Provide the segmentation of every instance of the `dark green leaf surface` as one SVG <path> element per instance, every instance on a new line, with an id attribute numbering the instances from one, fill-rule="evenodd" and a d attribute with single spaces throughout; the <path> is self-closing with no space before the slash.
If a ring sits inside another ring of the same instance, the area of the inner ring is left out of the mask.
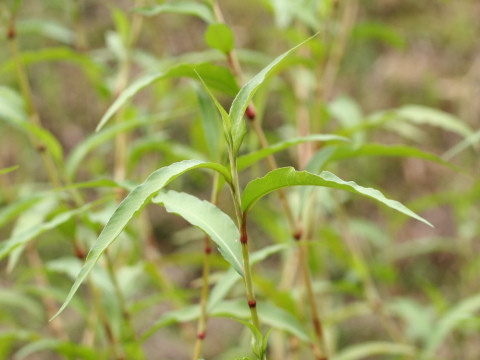
<path id="1" fill-rule="evenodd" d="M 270 172 L 265 176 L 252 181 L 248 183 L 242 195 L 242 208 L 244 212 L 248 211 L 251 206 L 260 198 L 269 193 L 280 188 L 301 185 L 309 185 L 340 189 L 366 196 L 382 203 L 391 208 L 431 226 L 432 226 L 428 221 L 413 212 L 398 201 L 388 199 L 378 190 L 371 188 L 366 188 L 359 185 L 352 181 L 345 181 L 328 171 L 324 171 L 318 175 L 304 171 L 297 171 L 291 167 L 277 169 Z"/>
<path id="2" fill-rule="evenodd" d="M 222 255 L 243 278 L 244 275 L 244 268 L 241 249 L 239 232 L 232 219 L 218 208 L 209 202 L 201 200 L 194 196 L 185 193 L 181 193 L 173 191 L 158 194 L 152 201 L 156 203 L 163 204 L 168 212 L 177 214 L 206 233 L 218 246 L 219 250 Z"/>
<path id="3" fill-rule="evenodd" d="M 81 284 L 86 278 L 108 246 L 112 244 L 136 214 L 138 214 L 150 199 L 171 181 L 185 172 L 198 168 L 207 168 L 215 170 L 221 173 L 227 179 L 229 179 L 229 171 L 221 165 L 215 163 L 211 163 L 194 160 L 188 160 L 172 164 L 172 165 L 161 168 L 154 172 L 147 178 L 145 182 L 136 187 L 119 205 L 111 217 L 100 235 L 87 255 L 86 261 L 68 295 L 63 305 L 54 317 L 58 316 L 65 308 L 71 300 Z"/>

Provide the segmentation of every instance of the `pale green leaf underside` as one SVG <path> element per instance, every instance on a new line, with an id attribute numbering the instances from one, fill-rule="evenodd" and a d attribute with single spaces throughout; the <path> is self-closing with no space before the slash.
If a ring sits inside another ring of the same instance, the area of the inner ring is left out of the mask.
<path id="1" fill-rule="evenodd" d="M 372 342 L 352 346 L 342 351 L 337 355 L 332 358 L 332 360 L 359 360 L 371 357 L 377 355 L 398 355 L 411 356 L 415 354 L 415 350 L 412 346 L 400 344 L 385 342 Z"/>
<path id="2" fill-rule="evenodd" d="M 281 63 L 285 58 L 299 47 L 314 37 L 314 35 L 276 58 L 242 87 L 233 101 L 229 114 L 232 124 L 231 136 L 233 141 L 233 148 L 236 155 L 237 154 L 246 131 L 243 116 L 247 107 L 257 90 L 266 79 Z"/>
<path id="3" fill-rule="evenodd" d="M 147 6 L 135 9 L 135 11 L 143 15 L 148 16 L 153 16 L 164 13 L 168 13 L 188 15 L 196 16 L 204 20 L 205 22 L 210 23 L 214 22 L 214 16 L 210 8 L 206 5 L 197 2 L 191 1 L 176 1 L 174 2 L 150 6 Z"/>
<path id="4" fill-rule="evenodd" d="M 154 172 L 141 184 L 136 187 L 119 205 L 89 252 L 87 256 L 86 261 L 61 308 L 52 319 L 58 316 L 65 308 L 71 300 L 81 284 L 86 278 L 104 252 L 115 240 L 136 214 L 138 214 L 150 199 L 171 181 L 185 172 L 198 168 L 207 168 L 215 170 L 222 174 L 225 178 L 229 180 L 229 172 L 226 168 L 219 164 L 199 161 L 197 160 L 186 160 L 159 169 Z"/>
<path id="5" fill-rule="evenodd" d="M 394 200 L 388 199 L 378 190 L 371 188 L 366 188 L 359 185 L 352 181 L 344 181 L 332 173 L 327 171 L 323 171 L 318 175 L 304 171 L 296 171 L 292 166 L 271 171 L 266 176 L 254 180 L 248 183 L 242 195 L 242 208 L 244 212 L 248 211 L 255 202 L 267 194 L 280 188 L 303 185 L 320 186 L 345 190 L 372 198 L 382 203 L 391 208 L 431 226 L 431 223 L 418 215 L 399 202 Z"/>
<path id="6" fill-rule="evenodd" d="M 198 227 L 203 231 L 217 244 L 222 255 L 243 278 L 244 274 L 244 269 L 239 231 L 231 218 L 214 205 L 209 202 L 201 200 L 194 196 L 185 193 L 181 193 L 173 191 L 169 191 L 164 193 L 162 192 L 152 200 L 155 203 L 163 204 L 168 212 L 177 214 L 193 225 Z"/>

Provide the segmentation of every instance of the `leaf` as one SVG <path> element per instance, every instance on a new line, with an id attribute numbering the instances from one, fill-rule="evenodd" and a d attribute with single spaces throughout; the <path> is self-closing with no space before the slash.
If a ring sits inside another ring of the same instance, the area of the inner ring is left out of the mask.
<path id="1" fill-rule="evenodd" d="M 235 156 L 237 154 L 246 131 L 243 116 L 247 107 L 257 90 L 271 73 L 281 64 L 283 59 L 284 59 L 298 48 L 317 35 L 314 35 L 276 58 L 242 87 L 233 101 L 230 109 L 229 116 L 232 122 L 231 137 L 232 137 L 234 154 Z"/>
<path id="2" fill-rule="evenodd" d="M 198 87 L 196 87 L 196 92 L 200 110 L 203 131 L 211 159 L 215 160 L 219 160 L 222 154 L 221 147 L 221 142 L 223 138 L 222 133 L 221 123 L 216 110 L 212 103 L 209 99 L 207 94 Z"/>
<path id="3" fill-rule="evenodd" d="M 471 135 L 472 131 L 468 126 L 459 119 L 448 113 L 435 109 L 418 105 L 408 105 L 400 108 L 395 111 L 396 114 L 416 124 L 426 124 L 439 127 L 456 133 L 465 137 Z"/>
<path id="4" fill-rule="evenodd" d="M 332 357 L 332 360 L 359 360 L 367 358 L 371 356 L 378 355 L 396 355 L 413 356 L 415 353 L 415 348 L 409 345 L 398 344 L 387 342 L 370 342 L 351 346 Z"/>
<path id="5" fill-rule="evenodd" d="M 152 117 L 143 118 L 130 120 L 115 124 L 102 131 L 90 135 L 74 148 L 66 162 L 65 169 L 68 178 L 72 181 L 75 176 L 78 167 L 86 156 L 90 152 L 95 148 L 111 139 L 113 139 L 117 134 L 128 131 L 141 126 L 151 124 L 159 121 L 163 121 L 188 114 L 191 110 L 179 110 L 177 111 L 170 111 L 158 114 Z"/>
<path id="6" fill-rule="evenodd" d="M 22 360 L 35 353 L 44 350 L 53 350 L 64 355 L 68 358 L 79 358 L 87 360 L 90 359 L 94 360 L 99 359 L 106 359 L 105 355 L 93 348 L 75 344 L 75 343 L 67 341 L 62 341 L 55 339 L 42 339 L 33 342 L 21 348 L 15 355 L 13 359 L 16 360 Z"/>
<path id="7" fill-rule="evenodd" d="M 399 157 L 410 157 L 424 159 L 430 161 L 435 162 L 460 172 L 464 171 L 434 154 L 422 151 L 414 147 L 401 145 L 388 145 L 373 143 L 369 143 L 367 144 L 353 145 L 331 146 L 325 147 L 315 154 L 307 167 L 308 170 L 315 172 L 326 166 L 329 162 L 364 156 L 376 156 Z"/>
<path id="8" fill-rule="evenodd" d="M 238 230 L 232 219 L 218 208 L 209 202 L 201 200 L 189 194 L 171 191 L 161 193 L 152 200 L 155 203 L 164 205 L 167 211 L 179 215 L 193 225 L 199 228 L 203 231 L 217 244 L 222 255 L 243 278 L 245 273 L 240 242 L 240 235 Z"/>
<path id="9" fill-rule="evenodd" d="M 36 194 L 26 197 L 17 199 L 16 201 L 6 206 L 3 206 L 0 212 L 0 228 L 29 208 L 40 201 L 45 197 L 45 194 Z"/>
<path id="10" fill-rule="evenodd" d="M 223 23 L 214 23 L 209 25 L 205 34 L 205 39 L 207 44 L 212 48 L 217 49 L 226 54 L 230 53 L 234 47 L 234 36 L 232 31 L 229 26 Z"/>
<path id="11" fill-rule="evenodd" d="M 274 170 L 270 172 L 265 176 L 254 180 L 248 183 L 242 195 L 242 209 L 246 213 L 256 201 L 265 195 L 280 188 L 292 186 L 305 185 L 322 186 L 332 188 L 345 190 L 372 198 L 380 202 L 393 209 L 433 227 L 428 221 L 413 212 L 398 201 L 388 199 L 378 190 L 371 188 L 366 188 L 359 185 L 352 181 L 347 182 L 339 178 L 331 172 L 323 171 L 318 175 L 305 171 L 297 171 L 291 167 L 287 167 Z"/>
<path id="12" fill-rule="evenodd" d="M 176 77 L 187 77 L 197 79 L 197 71 L 207 84 L 227 94 L 235 94 L 238 87 L 234 78 L 230 71 L 226 68 L 208 63 L 201 63 L 199 64 L 181 64 L 173 67 L 164 72 L 157 72 L 144 75 L 139 78 L 124 90 L 107 110 L 97 127 L 95 131 L 99 131 L 108 121 L 126 102 L 140 91 L 149 85 L 161 79 Z"/>
<path id="13" fill-rule="evenodd" d="M 241 278 L 233 269 L 229 269 L 224 275 L 216 284 L 213 288 L 208 299 L 207 307 L 208 313 L 222 300 L 223 300 L 231 289 Z M 293 246 L 290 242 L 289 244 L 278 244 L 266 247 L 262 249 L 252 253 L 250 256 L 250 260 L 251 266 L 278 252 L 289 248 Z"/>
<path id="14" fill-rule="evenodd" d="M 207 23 L 211 23 L 215 21 L 214 16 L 209 6 L 193 1 L 177 1 L 158 5 L 148 6 L 142 7 L 134 9 L 134 11 L 145 16 L 154 16 L 159 14 L 168 13 L 182 14 L 196 16 L 202 19 Z"/>
<path id="15" fill-rule="evenodd" d="M 19 168 L 19 165 L 14 165 L 16 166 L 12 166 L 7 168 L 0 169 L 0 175 L 6 174 L 16 170 Z"/>
<path id="16" fill-rule="evenodd" d="M 75 216 L 85 212 L 90 209 L 99 202 L 92 202 L 81 207 L 73 210 L 64 212 L 56 216 L 50 221 L 28 229 L 22 232 L 17 234 L 6 240 L 0 243 L 0 260 L 2 259 L 18 247 L 28 242 L 46 231 L 53 229 L 66 222 Z"/>
<path id="17" fill-rule="evenodd" d="M 288 148 L 295 145 L 307 142 L 320 141 L 324 142 L 333 141 L 349 141 L 349 139 L 341 136 L 328 134 L 316 134 L 303 137 L 299 137 L 290 139 L 271 145 L 268 147 L 239 157 L 238 160 L 237 167 L 239 171 L 243 170 L 248 167 L 254 164 L 260 160 L 270 155 Z"/>
<path id="18" fill-rule="evenodd" d="M 477 312 L 480 308 L 480 293 L 463 300 L 455 306 L 435 324 L 431 331 L 430 335 L 426 343 L 425 348 L 420 358 L 427 360 L 434 359 L 435 352 L 438 347 L 450 332 L 463 320 L 471 318 L 475 312 Z"/>
<path id="19" fill-rule="evenodd" d="M 151 198 L 170 182 L 185 172 L 198 168 L 208 168 L 217 171 L 230 181 L 229 171 L 220 164 L 204 162 L 196 160 L 186 160 L 159 169 L 154 172 L 141 184 L 136 187 L 119 205 L 89 252 L 85 262 L 63 305 L 51 320 L 57 317 L 66 307 L 81 284 L 86 278 L 107 248 L 112 244 L 136 214 L 137 215 Z"/>
<path id="20" fill-rule="evenodd" d="M 474 147 L 473 146 L 480 141 L 480 130 L 472 134 L 456 145 L 442 155 L 443 158 L 448 160 L 452 158 L 470 146 Z"/>
<path id="21" fill-rule="evenodd" d="M 48 38 L 68 44 L 73 44 L 74 39 L 75 35 L 71 30 L 65 27 L 61 24 L 52 19 L 30 19 L 26 20 L 18 21 L 16 25 L 18 35 L 34 34 L 35 35 L 42 35 Z"/>

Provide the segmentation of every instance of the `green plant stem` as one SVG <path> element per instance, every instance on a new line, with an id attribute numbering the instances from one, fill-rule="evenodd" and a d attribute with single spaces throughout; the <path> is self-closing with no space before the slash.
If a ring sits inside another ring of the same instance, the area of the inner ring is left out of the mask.
<path id="1" fill-rule="evenodd" d="M 256 303 L 256 299 L 254 291 L 248 247 L 248 238 L 246 222 L 246 214 L 243 213 L 241 206 L 241 201 L 237 167 L 236 159 L 233 154 L 233 149 L 229 149 L 229 159 L 231 168 L 232 180 L 231 189 L 238 225 L 240 229 L 240 238 L 245 272 L 244 279 L 245 284 L 247 301 L 249 306 L 253 325 L 260 331 L 260 324 L 257 311 Z"/>
<path id="2" fill-rule="evenodd" d="M 249 262 L 248 255 L 248 237 L 246 229 L 246 217 L 242 214 L 240 223 L 242 243 L 242 252 L 244 260 L 246 274 L 245 279 L 249 304 L 252 300 L 256 305 L 251 281 L 250 266 L 246 266 Z M 286 192 L 280 188 L 277 192 L 293 238 L 298 240 L 302 235 L 302 230 L 295 218 L 292 210 L 288 202 Z M 317 358 L 327 360 L 327 358 L 318 356 L 322 351 L 317 348 L 317 346 L 321 349 L 325 349 L 321 322 L 313 296 L 309 302 L 311 309 L 311 315 L 318 341 L 318 345 L 313 347 Z M 249 104 L 250 110 L 248 116 L 262 148 L 267 148 L 269 145 L 262 128 L 256 116 L 253 103 Z M 229 67 L 239 83 L 243 86 L 243 72 L 235 52 L 231 51 L 227 55 Z M 306 284 L 307 289 L 313 294 L 311 277 L 308 267 L 308 262 L 302 261 L 300 263 Z M 234 168 L 233 166 L 234 162 L 230 159 L 232 170 L 232 177 L 234 188 L 238 188 L 238 175 L 236 172 L 236 163 Z M 266 160 L 271 171 L 278 168 L 275 158 L 270 154 Z M 218 21 L 223 22 L 223 15 L 217 3 L 218 2 L 214 2 L 214 11 Z M 237 210 L 237 219 L 241 211 Z M 254 313 L 252 310 L 252 319 L 254 319 Z M 255 309 L 255 316 L 257 316 L 256 307 Z M 237 203 L 241 204 L 240 198 Z M 239 199 L 239 193 L 237 195 Z"/>
<path id="3" fill-rule="evenodd" d="M 202 349 L 207 332 L 207 322 L 208 318 L 207 309 L 207 305 L 209 290 L 210 257 L 211 251 L 211 242 L 209 236 L 205 235 L 204 242 L 204 253 L 202 279 L 202 287 L 200 303 L 201 311 L 197 327 L 197 337 L 194 349 L 193 360 L 198 360 L 201 355 Z M 218 187 L 219 173 L 215 172 L 212 187 L 211 198 L 210 200 L 212 204 L 216 205 L 218 201 L 219 191 Z"/>

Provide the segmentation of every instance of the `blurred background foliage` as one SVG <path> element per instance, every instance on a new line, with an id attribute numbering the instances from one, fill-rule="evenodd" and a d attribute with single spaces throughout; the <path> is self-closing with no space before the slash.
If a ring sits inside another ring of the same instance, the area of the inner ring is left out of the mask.
<path id="1" fill-rule="evenodd" d="M 291 57 L 281 74 L 273 78 L 254 98 L 268 140 L 272 143 L 298 136 L 297 118 L 308 115 L 312 132 L 338 133 L 354 140 L 349 155 L 336 154 L 341 161 L 332 161 L 324 167 L 357 183 L 382 189 L 435 224 L 433 229 L 340 193 L 318 192 L 311 196 L 322 204 L 312 210 L 317 223 L 311 249 L 311 266 L 332 348 L 340 351 L 353 345 L 389 339 L 375 313 L 361 306 L 368 297 L 363 266 L 367 263 L 369 276 L 408 343 L 416 345 L 425 358 L 474 360 L 480 358 L 478 309 L 480 305 L 479 207 L 480 185 L 477 147 L 480 112 L 480 3 L 475 0 L 452 1 L 376 0 L 346 1 L 322 0 L 223 0 L 218 2 L 234 35 L 237 54 L 247 81 L 273 58 L 318 31 L 317 37 Z M 156 5 L 156 1 L 24 0 L 15 19 L 19 56 L 26 68 L 36 110 L 43 126 L 56 140 L 46 140 L 58 153 L 69 184 L 113 177 L 115 158 L 114 133 L 100 132 L 94 135 L 95 127 L 119 92 L 145 72 L 167 69 L 175 64 L 207 62 L 227 66 L 223 53 L 209 47 L 204 37 L 208 25 L 202 17 L 173 13 L 145 16 L 131 11 L 138 6 Z M 61 304 L 81 263 L 73 255 L 69 238 L 77 236 L 88 249 L 115 207 L 113 190 L 101 187 L 84 190 L 83 196 L 90 201 L 109 196 L 107 205 L 83 215 L 80 223 L 69 220 L 36 239 L 42 270 L 50 285 L 35 281 L 35 259 L 21 256 L 10 272 L 3 260 L 0 279 L 0 358 L 53 359 L 68 352 L 51 345 L 48 353 L 25 347 L 51 336 L 42 298 L 45 294 Z M 148 214 L 130 227 L 111 251 L 137 331 L 145 332 L 160 315 L 173 308 L 195 303 L 199 296 L 203 245 L 200 232 L 157 207 L 148 207 Z M 23 227 L 33 227 L 67 211 L 72 201 L 68 196 L 42 197 L 51 187 L 41 157 L 29 138 L 28 107 L 22 98 L 14 57 L 7 41 L 15 1 L 1 1 L 0 12 L 0 169 L 16 165 L 20 168 L 0 177 L 0 236 L 3 241 Z M 141 183 L 153 170 L 177 160 L 208 157 L 208 141 L 203 133 L 195 79 L 175 78 L 157 82 L 137 95 L 123 111 L 124 122 L 139 122 L 128 130 L 126 180 Z M 289 269 L 283 265 L 287 257 L 279 253 L 256 265 L 255 282 L 259 296 L 300 317 L 305 311 L 295 295 L 276 285 Z M 242 325 L 224 318 L 211 320 L 205 347 L 205 359 L 231 359 L 248 354 L 248 333 L 239 338 Z M 250 230 L 253 250 L 288 242 L 288 229 L 273 196 L 253 210 Z M 147 339 L 143 346 L 147 358 L 188 359 L 193 330 L 186 324 L 163 328 Z M 428 152 L 449 161 L 455 168 L 417 156 L 382 156 L 371 149 L 372 157 L 353 153 L 366 144 L 401 145 Z M 64 317 L 73 342 L 81 343 L 90 304 L 79 297 Z M 94 281 L 105 292 L 105 305 L 114 332 L 121 333 L 121 313 L 112 286 L 101 267 Z M 207 199 L 212 181 L 203 172 L 185 176 L 172 185 Z M 304 167 L 295 148 L 277 155 L 278 164 Z M 158 260 L 149 246 L 157 247 L 166 279 L 158 279 L 149 264 Z M 227 264 L 216 254 L 213 259 L 212 285 L 219 279 Z M 243 183 L 266 172 L 261 162 L 240 177 Z M 354 234 L 365 262 L 358 261 L 345 239 Z M 259 148 L 258 140 L 249 131 L 241 154 Z M 220 193 L 220 207 L 233 214 L 227 191 Z M 227 109 L 233 93 L 219 90 L 218 95 Z M 300 208 L 303 192 L 291 192 L 290 202 Z M 405 357 L 369 354 L 359 359 L 401 359 Z M 103 332 L 84 351 L 102 347 Z M 243 287 L 235 287 L 229 296 L 242 295 Z M 289 349 L 298 346 L 292 339 Z"/>

